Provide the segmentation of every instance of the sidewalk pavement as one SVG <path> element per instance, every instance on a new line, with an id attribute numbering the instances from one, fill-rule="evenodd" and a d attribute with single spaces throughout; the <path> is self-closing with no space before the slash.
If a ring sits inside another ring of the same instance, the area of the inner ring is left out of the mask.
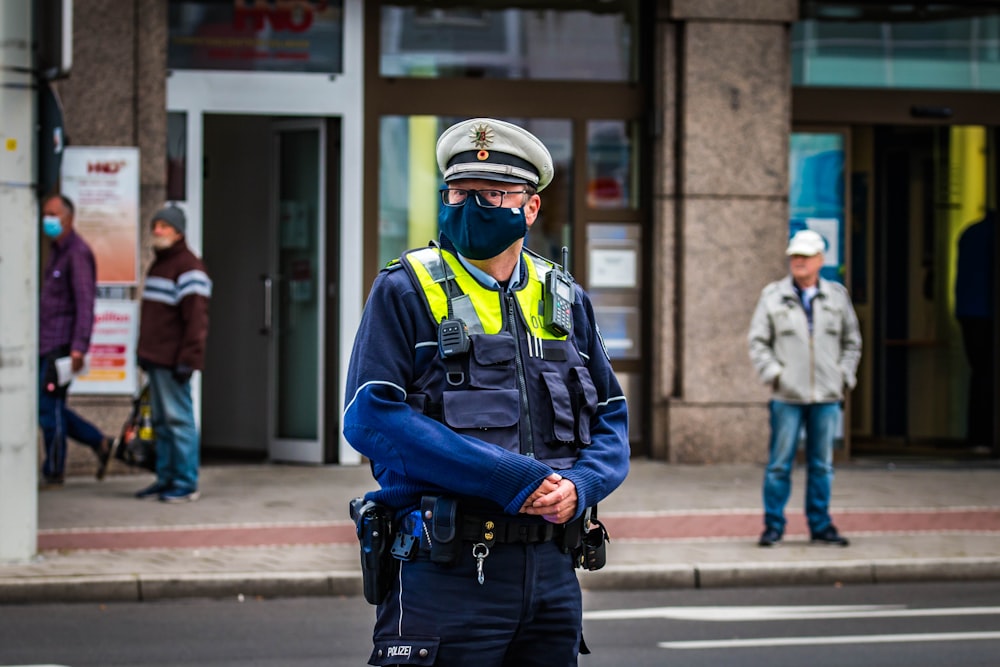
<path id="1" fill-rule="evenodd" d="M 668 588 L 812 584 L 840 585 L 915 580 L 1000 579 L 1000 468 L 995 461 L 978 464 L 855 462 L 838 466 L 832 504 L 835 523 L 852 542 L 848 549 L 810 545 L 802 512 L 805 471 L 796 468 L 786 539 L 775 549 L 755 545 L 761 529 L 760 489 L 763 467 L 752 465 L 681 466 L 636 459 L 626 483 L 601 505 L 601 516 L 611 533 L 607 567 L 600 571 L 578 573 L 584 589 Z M 348 500 L 373 487 L 368 467 L 265 465 L 210 465 L 202 468 L 201 501 L 175 505 L 133 498 L 132 493 L 152 481 L 152 475 L 120 475 L 98 483 L 91 478 L 70 478 L 63 488 L 39 493 L 38 556 L 30 562 L 0 564 L 0 603 L 151 600 L 183 597 L 359 595 L 361 591 L 358 545 L 347 514 Z"/>

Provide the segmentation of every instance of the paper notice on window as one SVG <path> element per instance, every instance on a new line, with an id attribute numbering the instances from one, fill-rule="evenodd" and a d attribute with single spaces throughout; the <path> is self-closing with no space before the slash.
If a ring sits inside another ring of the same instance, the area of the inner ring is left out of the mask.
<path id="1" fill-rule="evenodd" d="M 618 249 L 596 248 L 589 251 L 589 288 L 635 288 L 637 284 L 637 252 L 633 249 Z"/>

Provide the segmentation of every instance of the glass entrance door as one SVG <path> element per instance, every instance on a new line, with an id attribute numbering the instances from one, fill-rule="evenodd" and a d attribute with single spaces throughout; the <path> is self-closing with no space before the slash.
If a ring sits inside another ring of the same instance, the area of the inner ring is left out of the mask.
<path id="1" fill-rule="evenodd" d="M 325 253 L 323 184 L 325 180 L 325 127 L 322 119 L 292 121 L 277 121 L 272 124 L 273 155 L 272 202 L 270 233 L 272 241 L 271 271 L 262 278 L 265 294 L 264 328 L 269 338 L 269 459 L 274 460 L 310 463 L 323 463 L 323 431 L 324 305 L 323 296 Z"/>

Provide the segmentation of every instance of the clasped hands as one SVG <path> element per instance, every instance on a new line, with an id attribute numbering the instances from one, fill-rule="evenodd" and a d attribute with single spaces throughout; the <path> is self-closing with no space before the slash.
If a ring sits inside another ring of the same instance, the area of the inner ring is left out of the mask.
<path id="1" fill-rule="evenodd" d="M 541 516 L 550 523 L 561 524 L 566 523 L 575 515 L 577 507 L 577 496 L 575 484 L 557 473 L 552 473 L 546 477 L 525 501 L 520 510 L 521 513 Z"/>

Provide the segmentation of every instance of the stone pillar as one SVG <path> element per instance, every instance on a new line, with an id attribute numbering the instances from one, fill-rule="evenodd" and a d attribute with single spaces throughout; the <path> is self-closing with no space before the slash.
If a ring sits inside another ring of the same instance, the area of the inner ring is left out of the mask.
<path id="1" fill-rule="evenodd" d="M 35 129 L 36 109 L 31 42 L 33 19 L 28 3 L 0 2 L 0 118 L 4 119 L 0 134 L 0 285 L 0 401 L 0 562 L 26 562 L 36 555 L 38 514 L 37 489 L 37 456 L 34 447 L 37 425 L 38 383 L 37 367 L 38 351 L 38 205 L 34 188 L 36 157 Z"/>
<path id="2" fill-rule="evenodd" d="M 654 434 L 651 450 L 656 457 L 679 463 L 760 462 L 766 458 L 768 392 L 758 384 L 749 360 L 746 333 L 761 287 L 785 273 L 783 250 L 787 237 L 788 148 L 791 125 L 790 23 L 797 19 L 796 0 L 674 0 L 660 10 L 662 139 L 656 200 L 658 249 L 666 260 L 656 299 L 659 361 L 656 366 L 653 414 Z"/>

